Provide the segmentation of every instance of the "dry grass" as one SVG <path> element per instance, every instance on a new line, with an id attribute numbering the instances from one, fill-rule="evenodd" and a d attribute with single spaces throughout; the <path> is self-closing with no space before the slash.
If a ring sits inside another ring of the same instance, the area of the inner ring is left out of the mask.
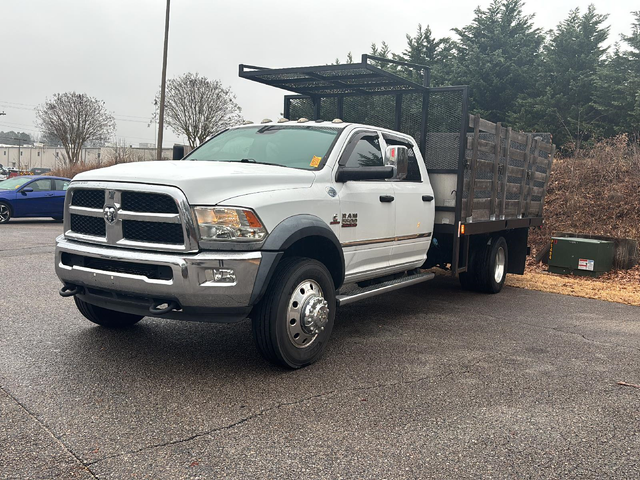
<path id="1" fill-rule="evenodd" d="M 87 171 L 99 168 L 102 168 L 114 165 L 116 163 L 113 161 L 109 161 L 105 162 L 101 162 L 100 164 L 94 163 L 84 162 L 73 165 L 66 165 L 55 169 L 48 173 L 48 175 L 58 176 L 68 178 L 74 178 L 78 174 Z"/>
<path id="2" fill-rule="evenodd" d="M 584 277 L 569 275 L 560 275 L 550 273 L 540 267 L 528 267 L 524 275 L 507 275 L 506 284 L 513 287 L 601 300 L 631 305 L 640 306 L 640 265 L 630 270 L 611 272 L 598 278 Z"/>
<path id="3" fill-rule="evenodd" d="M 549 242 L 552 235 L 558 232 L 571 232 L 640 240 L 640 145 L 629 142 L 627 136 L 621 135 L 601 142 L 590 150 L 581 152 L 578 156 L 558 159 L 554 161 L 544 209 L 545 224 L 541 228 L 531 231 L 530 241 L 535 250 L 541 249 Z"/>
<path id="4" fill-rule="evenodd" d="M 640 145 L 630 142 L 624 134 L 598 143 L 591 149 L 573 157 L 556 159 L 553 166 L 544 212 L 545 222 L 542 228 L 530 231 L 530 240 L 534 254 L 548 244 L 552 235 L 559 232 L 568 232 L 640 240 Z M 596 279 L 592 278 L 548 273 L 542 264 L 536 265 L 531 256 L 524 276 L 511 275 L 507 277 L 507 284 L 511 286 L 622 303 L 640 306 L 640 265 L 628 270 L 619 270 L 608 273 Z"/>

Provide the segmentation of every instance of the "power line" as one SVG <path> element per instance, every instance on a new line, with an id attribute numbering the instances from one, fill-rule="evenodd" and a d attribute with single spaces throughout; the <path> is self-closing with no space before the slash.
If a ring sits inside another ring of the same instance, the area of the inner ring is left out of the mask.
<path id="1" fill-rule="evenodd" d="M 7 108 L 29 111 L 34 111 L 36 106 L 37 105 L 32 105 L 19 103 L 15 102 L 8 102 L 0 101 L 0 107 Z M 135 121 L 133 120 L 129 120 L 126 118 L 137 119 L 141 123 L 149 123 L 151 116 L 141 116 L 133 115 L 119 114 L 115 112 L 110 112 L 117 120 L 128 121 Z M 21 106 L 14 106 L 19 105 Z"/>
<path id="2" fill-rule="evenodd" d="M 33 130 L 30 131 L 38 131 L 33 129 L 34 126 L 32 125 L 16 123 L 6 123 L 2 122 L 4 123 L 0 123 L 0 127 L 1 126 L 12 128 L 18 128 L 29 127 Z"/>

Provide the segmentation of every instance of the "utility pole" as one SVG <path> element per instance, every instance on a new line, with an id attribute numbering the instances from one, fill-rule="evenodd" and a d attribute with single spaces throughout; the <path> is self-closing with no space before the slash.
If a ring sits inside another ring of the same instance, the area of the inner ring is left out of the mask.
<path id="1" fill-rule="evenodd" d="M 167 0 L 165 24 L 164 47 L 163 58 L 160 101 L 159 112 L 159 123 L 157 145 L 157 153 L 156 155 L 158 160 L 162 158 L 163 133 L 164 123 L 164 111 L 165 99 L 166 77 L 167 57 L 168 45 L 169 22 L 170 8 L 170 0 Z"/>

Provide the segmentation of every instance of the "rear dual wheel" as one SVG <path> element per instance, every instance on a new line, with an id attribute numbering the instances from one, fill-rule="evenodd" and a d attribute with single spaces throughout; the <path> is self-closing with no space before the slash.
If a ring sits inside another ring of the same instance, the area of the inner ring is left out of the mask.
<path id="1" fill-rule="evenodd" d="M 468 268 L 467 272 L 464 272 L 459 275 L 460 283 L 464 289 L 488 293 L 496 293 L 500 292 L 505 282 L 508 264 L 508 254 L 507 241 L 501 236 L 496 237 L 492 237 L 485 243 L 475 245 L 471 251 Z"/>
<path id="2" fill-rule="evenodd" d="M 297 257 L 283 259 L 278 266 L 267 291 L 252 316 L 252 328 L 257 347 L 263 357 L 270 362 L 283 367 L 295 369 L 303 367 L 317 361 L 323 353 L 331 333 L 335 316 L 336 300 L 333 280 L 327 268 L 321 263 L 315 260 Z"/>

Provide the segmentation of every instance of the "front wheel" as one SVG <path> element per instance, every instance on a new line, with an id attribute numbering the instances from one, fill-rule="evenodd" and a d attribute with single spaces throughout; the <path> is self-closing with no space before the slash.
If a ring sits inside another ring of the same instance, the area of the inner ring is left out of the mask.
<path id="1" fill-rule="evenodd" d="M 83 316 L 92 322 L 107 328 L 116 329 L 128 327 L 138 322 L 144 317 L 142 316 L 124 313 L 111 310 L 96 306 L 74 297 L 74 300 L 78 309 Z"/>
<path id="2" fill-rule="evenodd" d="M 334 283 L 329 271 L 322 263 L 311 259 L 295 257 L 283 259 L 277 267 L 266 293 L 252 316 L 252 328 L 257 347 L 263 357 L 270 362 L 285 367 L 294 369 L 303 367 L 315 362 L 321 357 L 330 336 L 334 321 L 336 304 Z"/>
<path id="3" fill-rule="evenodd" d="M 0 224 L 5 223 L 7 223 L 10 219 L 12 214 L 11 209 L 9 205 L 3 202 L 0 202 Z"/>

